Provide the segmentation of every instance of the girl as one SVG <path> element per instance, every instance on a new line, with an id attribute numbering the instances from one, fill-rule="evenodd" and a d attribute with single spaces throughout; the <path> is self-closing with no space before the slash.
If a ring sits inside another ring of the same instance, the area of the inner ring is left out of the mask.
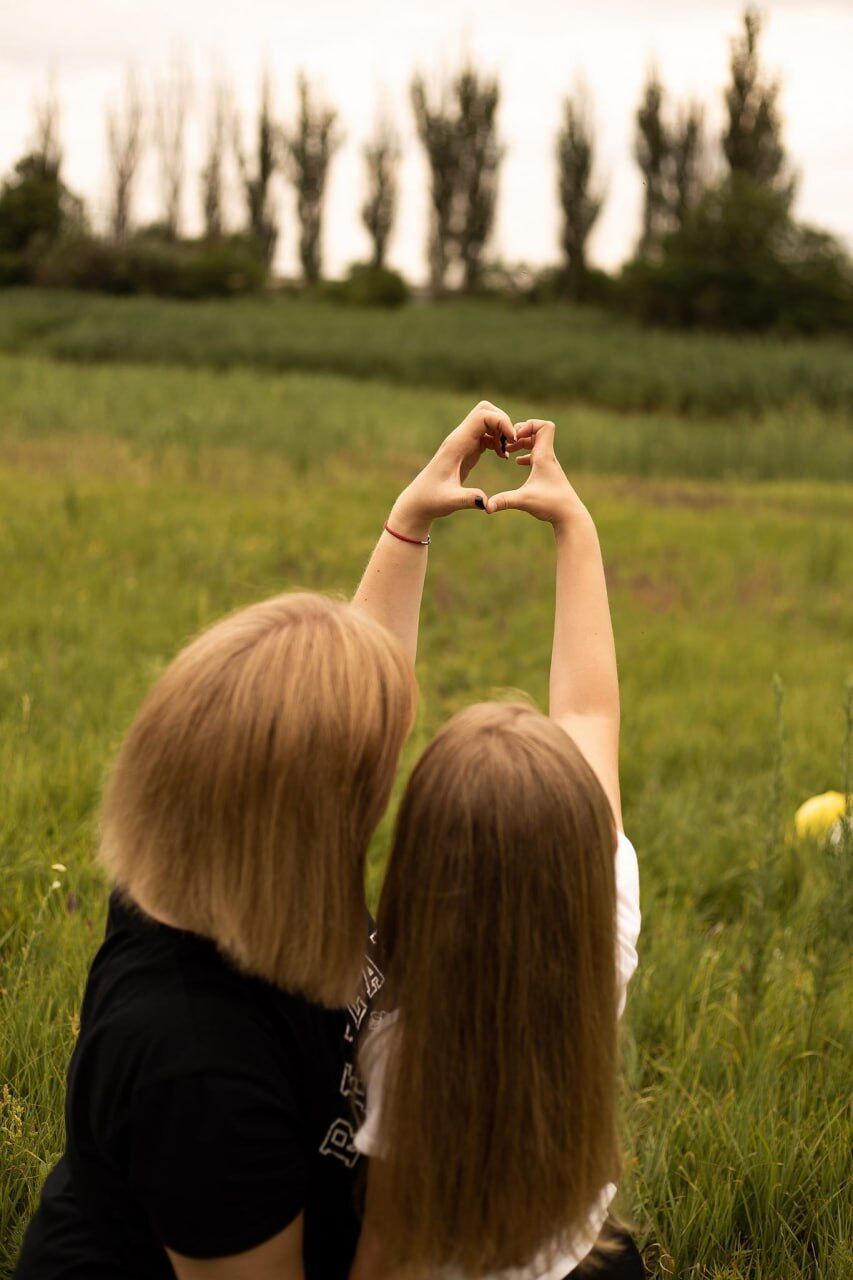
<path id="1" fill-rule="evenodd" d="M 516 460 L 532 468 L 524 486 L 489 500 L 487 511 L 524 510 L 553 525 L 557 552 L 556 617 L 550 679 L 550 717 L 524 705 L 481 704 L 456 715 L 428 746 L 411 777 L 401 807 L 377 919 L 386 977 L 383 1003 L 394 1012 L 375 1016 L 360 1053 L 368 1108 L 355 1145 L 371 1157 L 366 1217 L 352 1278 L 363 1279 L 512 1275 L 514 1280 L 563 1280 L 588 1256 L 603 1230 L 619 1172 L 616 1120 L 617 1019 L 636 960 L 639 919 L 637 857 L 622 831 L 618 774 L 619 699 L 614 645 L 596 528 L 554 456 L 554 424 L 537 420 L 520 425 L 511 451 L 532 443 L 531 453 Z M 630 1238 L 612 1238 L 598 1249 L 599 1276 L 642 1276 L 642 1264 Z"/>
<path id="2" fill-rule="evenodd" d="M 415 705 L 414 658 L 430 521 L 486 498 L 463 483 L 481 453 L 515 434 L 505 414 L 484 402 L 473 410 L 396 502 L 352 605 L 308 594 L 287 595 L 244 609 L 212 627 L 180 653 L 150 691 L 123 744 L 104 799 L 100 856 L 114 885 L 105 940 L 89 971 L 78 1037 L 68 1073 L 65 1154 L 48 1178 L 15 1274 L 25 1280 L 345 1280 L 359 1230 L 351 1199 L 356 1166 L 351 1104 L 359 1095 L 351 1049 L 382 979 L 367 945 L 370 928 L 364 901 L 364 864 L 369 841 L 386 804 Z"/>

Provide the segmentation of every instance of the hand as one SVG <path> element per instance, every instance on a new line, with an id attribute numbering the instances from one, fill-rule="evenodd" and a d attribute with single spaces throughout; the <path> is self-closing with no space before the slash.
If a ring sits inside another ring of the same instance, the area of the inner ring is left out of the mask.
<path id="1" fill-rule="evenodd" d="M 488 499 L 486 509 L 491 514 L 512 509 L 525 511 L 557 528 L 581 514 L 586 515 L 586 509 L 568 479 L 555 454 L 554 447 L 555 423 L 543 420 L 530 420 L 516 425 L 515 450 L 531 444 L 531 453 L 516 457 L 517 465 L 530 467 L 530 475 L 519 488 L 502 492 Z"/>
<path id="2" fill-rule="evenodd" d="M 487 498 L 484 490 L 466 487 L 464 482 L 483 453 L 489 449 L 505 460 L 516 447 L 516 430 L 507 414 L 489 402 L 482 401 L 470 412 L 459 426 L 444 440 L 431 460 L 399 497 L 389 517 L 389 523 L 396 531 L 412 537 L 425 538 L 433 520 L 461 509 L 479 507 L 486 510 Z"/>

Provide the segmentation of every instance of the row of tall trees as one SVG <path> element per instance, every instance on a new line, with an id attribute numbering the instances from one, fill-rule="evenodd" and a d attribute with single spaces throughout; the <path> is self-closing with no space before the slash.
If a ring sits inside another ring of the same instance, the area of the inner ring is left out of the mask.
<path id="1" fill-rule="evenodd" d="M 322 209 L 329 164 L 341 141 L 335 110 L 320 100 L 303 75 L 298 81 L 298 111 L 292 128 L 284 128 L 274 117 L 270 76 L 263 74 L 258 111 L 249 137 L 226 82 L 218 79 L 212 87 L 199 189 L 204 239 L 215 242 L 227 232 L 227 173 L 233 161 L 243 205 L 242 229 L 253 237 L 268 269 L 272 263 L 280 230 L 272 186 L 278 172 L 290 178 L 295 189 L 300 230 L 300 258 L 305 279 L 312 284 L 320 278 Z M 108 108 L 107 117 L 111 236 L 119 241 L 131 234 L 133 198 L 144 150 L 151 146 L 156 157 L 161 209 L 158 229 L 167 240 L 179 239 L 186 181 L 186 134 L 191 88 L 186 68 L 176 63 L 168 79 L 159 86 L 149 122 L 135 74 L 127 75 L 122 99 Z M 378 228 L 382 256 L 389 231 Z"/>
<path id="2" fill-rule="evenodd" d="M 701 308 L 715 307 L 726 323 L 736 322 L 746 294 L 757 291 L 768 316 L 774 289 L 789 294 L 805 287 L 842 295 L 850 269 L 844 251 L 831 237 L 797 225 L 790 214 L 796 185 L 783 145 L 779 82 L 763 72 L 759 57 L 761 20 L 750 8 L 732 45 L 722 132 L 711 138 L 699 102 L 672 102 L 656 68 L 649 71 L 635 115 L 634 155 L 643 181 L 642 217 L 635 254 L 617 285 L 653 319 L 714 322 Z M 202 166 L 197 177 L 204 247 L 241 237 L 269 273 L 281 231 L 277 181 L 282 175 L 294 188 L 302 279 L 311 286 L 322 278 L 323 210 L 330 168 L 343 139 L 337 112 L 301 74 L 294 117 L 284 124 L 275 112 L 270 75 L 263 76 L 256 115 L 248 127 L 223 79 L 211 88 Z M 494 224 L 504 147 L 498 130 L 500 87 L 496 78 L 469 65 L 441 84 L 416 74 L 410 90 L 414 121 L 429 175 L 429 221 L 426 254 L 432 294 L 454 289 L 475 293 L 488 281 L 488 244 Z M 106 130 L 109 182 L 109 243 L 119 246 L 143 235 L 180 245 L 187 184 L 186 139 L 192 89 L 186 67 L 175 63 L 147 104 L 136 77 L 128 74 L 121 97 L 107 108 Z M 587 89 L 580 82 L 563 102 L 555 153 L 562 265 L 548 276 L 550 289 L 574 300 L 613 292 L 617 284 L 589 267 L 588 246 L 607 194 L 597 158 L 593 109 Z M 35 145 L 0 191 L 0 280 L 4 251 L 20 249 L 29 216 L 41 243 L 54 239 L 61 225 L 82 226 L 84 210 L 63 185 L 56 99 L 52 95 L 38 110 Z M 364 193 L 359 212 L 372 249 L 364 271 L 383 274 L 397 210 L 401 148 L 397 131 L 386 113 L 363 149 Z M 142 160 L 148 151 L 156 162 L 160 209 L 157 226 L 140 231 L 133 216 Z M 749 301 L 747 311 L 757 324 L 766 320 Z M 231 193 L 236 184 L 241 211 L 236 219 Z"/>

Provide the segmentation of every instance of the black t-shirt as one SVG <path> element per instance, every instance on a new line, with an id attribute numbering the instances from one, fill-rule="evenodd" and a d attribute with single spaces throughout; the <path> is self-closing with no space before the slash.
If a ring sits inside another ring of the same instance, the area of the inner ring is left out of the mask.
<path id="1" fill-rule="evenodd" d="M 216 1257 L 242 1252 L 272 1237 L 304 1211 L 306 1280 L 344 1280 L 351 1263 L 359 1228 L 353 1198 L 358 1159 L 352 1140 L 362 1109 L 361 1088 L 353 1069 L 355 1037 L 383 980 L 371 954 L 366 955 L 362 993 L 346 1010 L 330 1011 L 235 970 L 206 938 L 158 924 L 112 897 L 105 940 L 92 964 L 83 1003 L 80 1032 L 68 1071 L 65 1154 L 47 1180 L 15 1272 L 16 1280 L 151 1280 L 175 1276 L 163 1246 L 190 1257 Z"/>

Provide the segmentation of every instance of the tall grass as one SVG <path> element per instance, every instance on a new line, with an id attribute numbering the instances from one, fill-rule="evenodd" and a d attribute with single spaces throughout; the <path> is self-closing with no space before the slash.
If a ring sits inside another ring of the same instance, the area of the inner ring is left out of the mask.
<path id="1" fill-rule="evenodd" d="M 37 351 L 76 361 L 166 362 L 222 368 L 245 366 L 273 371 L 311 371 L 477 393 L 484 387 L 535 399 L 571 399 L 621 410 L 710 414 L 719 418 L 778 409 L 820 409 L 850 414 L 853 404 L 853 347 L 842 339 L 790 340 L 648 331 L 599 311 L 553 306 L 521 307 L 499 302 L 458 301 L 441 305 L 416 305 L 395 313 L 342 307 L 307 297 L 281 297 L 186 303 L 148 298 L 123 299 L 9 289 L 0 294 L 0 349 Z"/>
<path id="2" fill-rule="evenodd" d="M 239 445 L 264 453 L 286 454 L 296 466 L 307 466 L 319 447 L 327 467 L 339 456 L 392 445 L 401 457 L 425 456 L 449 421 L 458 421 L 471 406 L 472 395 L 360 382 L 338 376 L 295 373 L 273 375 L 240 368 L 218 372 L 170 366 L 74 365 L 47 363 L 43 357 L 0 356 L 0 396 L 8 438 L 33 439 L 100 431 L 131 442 L 136 450 L 184 444 L 198 450 Z M 641 414 L 556 402 L 549 405 L 521 395 L 502 397 L 484 385 L 516 419 L 547 412 L 559 422 L 562 457 L 572 468 L 640 477 L 667 476 L 708 479 L 820 479 L 838 483 L 853 475 L 853 435 L 841 415 L 808 408 L 795 415 L 772 409 L 757 417 L 737 416 L 693 421 L 663 410 Z M 827 542 L 824 555 L 835 556 L 834 543 Z"/>
<path id="3" fill-rule="evenodd" d="M 563 455 L 600 526 L 608 569 L 623 686 L 623 785 L 626 826 L 641 855 L 644 918 L 640 969 L 630 991 L 626 1027 L 624 1208 L 634 1221 L 652 1276 L 701 1280 L 845 1280 L 850 1273 L 849 1138 L 849 846 L 793 841 L 790 817 L 800 799 L 843 782 L 840 700 L 850 665 L 853 487 L 843 483 L 690 480 L 577 472 L 575 449 L 598 459 L 596 437 L 619 423 L 593 410 L 562 418 Z M 292 586 L 351 591 L 398 486 L 465 406 L 462 397 L 329 378 L 169 368 L 80 367 L 10 356 L 0 361 L 0 1077 L 0 1276 L 7 1277 L 44 1175 L 62 1147 L 62 1091 L 86 970 L 102 931 L 106 891 L 92 861 L 99 790 L 109 760 L 145 689 L 189 634 L 230 608 Z M 430 735 L 457 708 L 502 687 L 524 688 L 544 704 L 552 604 L 552 549 L 546 528 L 514 514 L 492 519 L 471 511 L 435 527 L 419 657 L 420 714 L 401 769 L 401 782 Z M 369 893 L 375 898 L 389 842 L 387 818 L 371 850 Z M 477 478 L 487 489 L 506 485 L 507 468 L 488 458 Z"/>

